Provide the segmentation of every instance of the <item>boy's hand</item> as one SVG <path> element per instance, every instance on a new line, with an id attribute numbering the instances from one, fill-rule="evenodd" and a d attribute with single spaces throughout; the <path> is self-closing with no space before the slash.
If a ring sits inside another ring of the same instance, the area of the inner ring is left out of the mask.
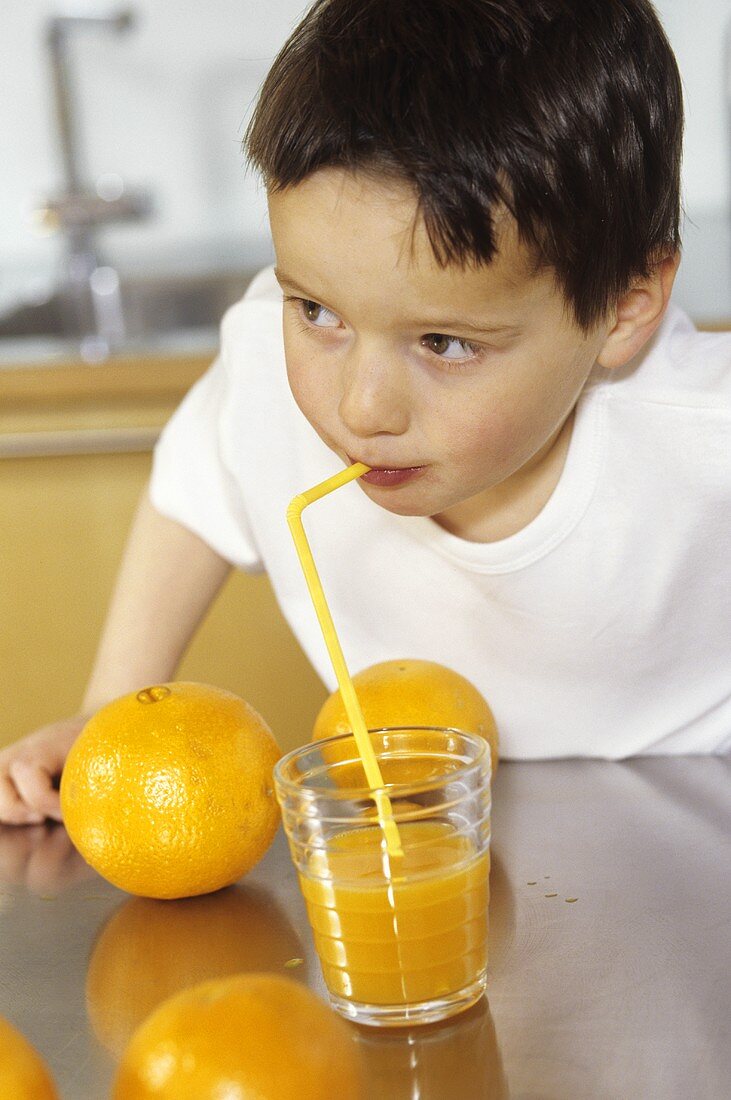
<path id="1" fill-rule="evenodd" d="M 68 751 L 87 720 L 86 716 L 79 715 L 51 724 L 0 750 L 0 823 L 15 825 L 38 824 L 46 818 L 62 821 L 58 786 L 58 782 Z"/>
<path id="2" fill-rule="evenodd" d="M 189 640 L 230 572 L 232 566 L 199 537 L 154 509 L 144 492 L 128 542 L 93 669 L 81 706 L 82 713 L 44 727 L 0 751 L 0 823 L 15 825 L 40 824 L 46 817 L 62 821 L 58 782 L 68 751 L 90 716 L 113 699 L 151 683 L 161 683 L 171 679 Z"/>

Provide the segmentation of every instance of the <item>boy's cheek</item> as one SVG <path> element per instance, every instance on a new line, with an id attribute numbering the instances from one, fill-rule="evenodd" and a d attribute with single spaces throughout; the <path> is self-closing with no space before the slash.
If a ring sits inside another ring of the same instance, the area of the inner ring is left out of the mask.
<path id="1" fill-rule="evenodd" d="M 338 447 L 338 433 L 333 430 L 336 420 L 333 404 L 332 392 L 323 379 L 312 370 L 308 370 L 306 365 L 287 363 L 287 375 L 291 392 L 300 411 L 317 434 L 328 447 Z"/>
<path id="2" fill-rule="evenodd" d="M 299 407 L 304 411 L 303 405 L 309 406 L 314 399 L 318 389 L 318 381 L 314 362 L 309 368 L 305 357 L 289 349 L 285 341 L 285 357 L 287 378 L 290 389 Z"/>
<path id="3" fill-rule="evenodd" d="M 319 434 L 323 432 L 326 418 L 323 414 L 321 403 L 316 400 L 311 388 L 295 385 L 291 386 L 293 396 L 298 407 L 303 415 Z"/>
<path id="4" fill-rule="evenodd" d="M 307 377 L 307 372 L 300 369 L 299 364 L 293 363 L 287 360 L 287 377 L 290 390 L 299 409 L 311 424 L 317 420 L 317 410 L 315 398 L 316 389 L 312 384 L 312 379 Z"/>
<path id="5" fill-rule="evenodd" d="M 511 416 L 501 413 L 489 412 L 468 420 L 464 419 L 447 430 L 447 437 L 450 442 L 449 448 L 465 467 L 473 465 L 475 461 L 488 462 L 492 465 L 504 461 L 514 449 L 517 434 L 516 424 Z"/>
<path id="6" fill-rule="evenodd" d="M 512 474 L 533 456 L 551 434 L 548 425 L 541 423 L 541 419 L 533 408 L 507 403 L 499 410 L 484 412 L 479 416 L 468 421 L 463 421 L 461 429 L 450 433 L 453 440 L 452 455 L 467 477 L 470 472 L 489 471 L 492 478 L 498 481 Z"/>

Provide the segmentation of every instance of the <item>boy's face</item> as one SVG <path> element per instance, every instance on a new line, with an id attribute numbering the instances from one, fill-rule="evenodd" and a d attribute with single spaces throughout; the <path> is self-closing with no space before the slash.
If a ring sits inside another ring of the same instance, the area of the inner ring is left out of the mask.
<path id="1" fill-rule="evenodd" d="M 294 187 L 270 195 L 269 207 L 279 280 L 284 293 L 284 338 L 289 383 L 299 407 L 325 443 L 347 463 L 359 460 L 376 469 L 358 482 L 373 501 L 397 514 L 432 516 L 455 535 L 487 541 L 514 533 L 540 511 L 558 482 L 569 437 L 572 409 L 609 332 L 609 323 L 587 334 L 577 328 L 550 271 L 535 271 L 510 215 L 504 214 L 497 257 L 488 266 L 441 268 L 436 262 L 412 192 L 405 184 L 374 181 L 373 177 L 326 168 Z"/>

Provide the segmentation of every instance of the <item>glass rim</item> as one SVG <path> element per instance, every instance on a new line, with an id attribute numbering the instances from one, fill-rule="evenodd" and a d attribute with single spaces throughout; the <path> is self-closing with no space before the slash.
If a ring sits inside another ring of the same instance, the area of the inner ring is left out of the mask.
<path id="1" fill-rule="evenodd" d="M 488 766 L 488 779 L 492 778 L 491 754 L 488 740 L 479 734 L 449 726 L 417 725 L 370 727 L 367 732 L 371 734 L 403 733 L 410 731 L 455 734 L 465 739 L 477 749 L 474 759 L 439 777 L 417 782 L 385 783 L 383 787 L 373 788 L 369 786 L 337 787 L 314 785 L 305 786 L 283 776 L 282 772 L 294 759 L 320 747 L 351 739 L 355 742 L 355 734 L 351 731 L 311 741 L 284 754 L 274 765 L 273 776 L 276 787 L 286 793 L 310 799 L 323 798 L 340 801 L 373 798 L 377 792 L 391 796 L 395 789 L 404 794 L 424 792 L 443 786 L 445 781 L 469 776 L 484 766 L 486 759 Z"/>

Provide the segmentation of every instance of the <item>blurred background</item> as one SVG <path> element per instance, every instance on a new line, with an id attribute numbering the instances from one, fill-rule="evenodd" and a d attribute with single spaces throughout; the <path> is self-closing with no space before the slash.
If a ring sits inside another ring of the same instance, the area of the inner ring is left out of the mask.
<path id="1" fill-rule="evenodd" d="M 42 722 L 72 711 L 78 704 L 132 509 L 149 471 L 150 450 L 163 422 L 215 353 L 218 320 L 271 255 L 262 190 L 243 162 L 240 143 L 256 92 L 277 50 L 306 7 L 298 0 L 140 0 L 128 4 L 26 0 L 3 6 L 0 67 L 0 416 L 0 745 Z M 731 14 L 718 0 L 662 0 L 656 5 L 679 60 L 686 100 L 684 255 L 675 296 L 699 324 L 716 329 L 731 325 Z M 229 686 L 262 710 L 284 746 L 304 741 L 324 691 L 279 617 L 265 578 L 234 577 L 206 623 L 180 674 Z M 301 685 L 283 700 L 282 676 Z"/>
<path id="2" fill-rule="evenodd" d="M 107 5 L 102 0 L 53 3 L 48 0 L 27 0 L 22 4 L 4 4 L 0 75 L 0 139 L 5 152 L 0 180 L 0 317 L 14 301 L 39 299 L 63 260 L 65 236 L 57 227 L 71 211 L 48 211 L 48 205 L 69 183 L 58 111 L 58 87 L 65 85 L 68 129 L 77 181 L 99 200 L 97 240 L 105 255 L 123 270 L 192 272 L 257 266 L 269 256 L 264 204 L 255 178 L 245 172 L 239 145 L 252 102 L 272 58 L 306 6 L 297 0 L 211 0 L 205 6 L 192 0 L 138 0 L 129 5 Z M 717 0 L 660 0 L 657 6 L 679 61 L 686 93 L 687 125 L 684 179 L 686 267 L 679 289 L 684 304 L 702 320 L 725 316 L 730 306 L 728 225 L 731 205 L 729 10 Z M 57 80 L 59 58 L 65 75 Z"/>

